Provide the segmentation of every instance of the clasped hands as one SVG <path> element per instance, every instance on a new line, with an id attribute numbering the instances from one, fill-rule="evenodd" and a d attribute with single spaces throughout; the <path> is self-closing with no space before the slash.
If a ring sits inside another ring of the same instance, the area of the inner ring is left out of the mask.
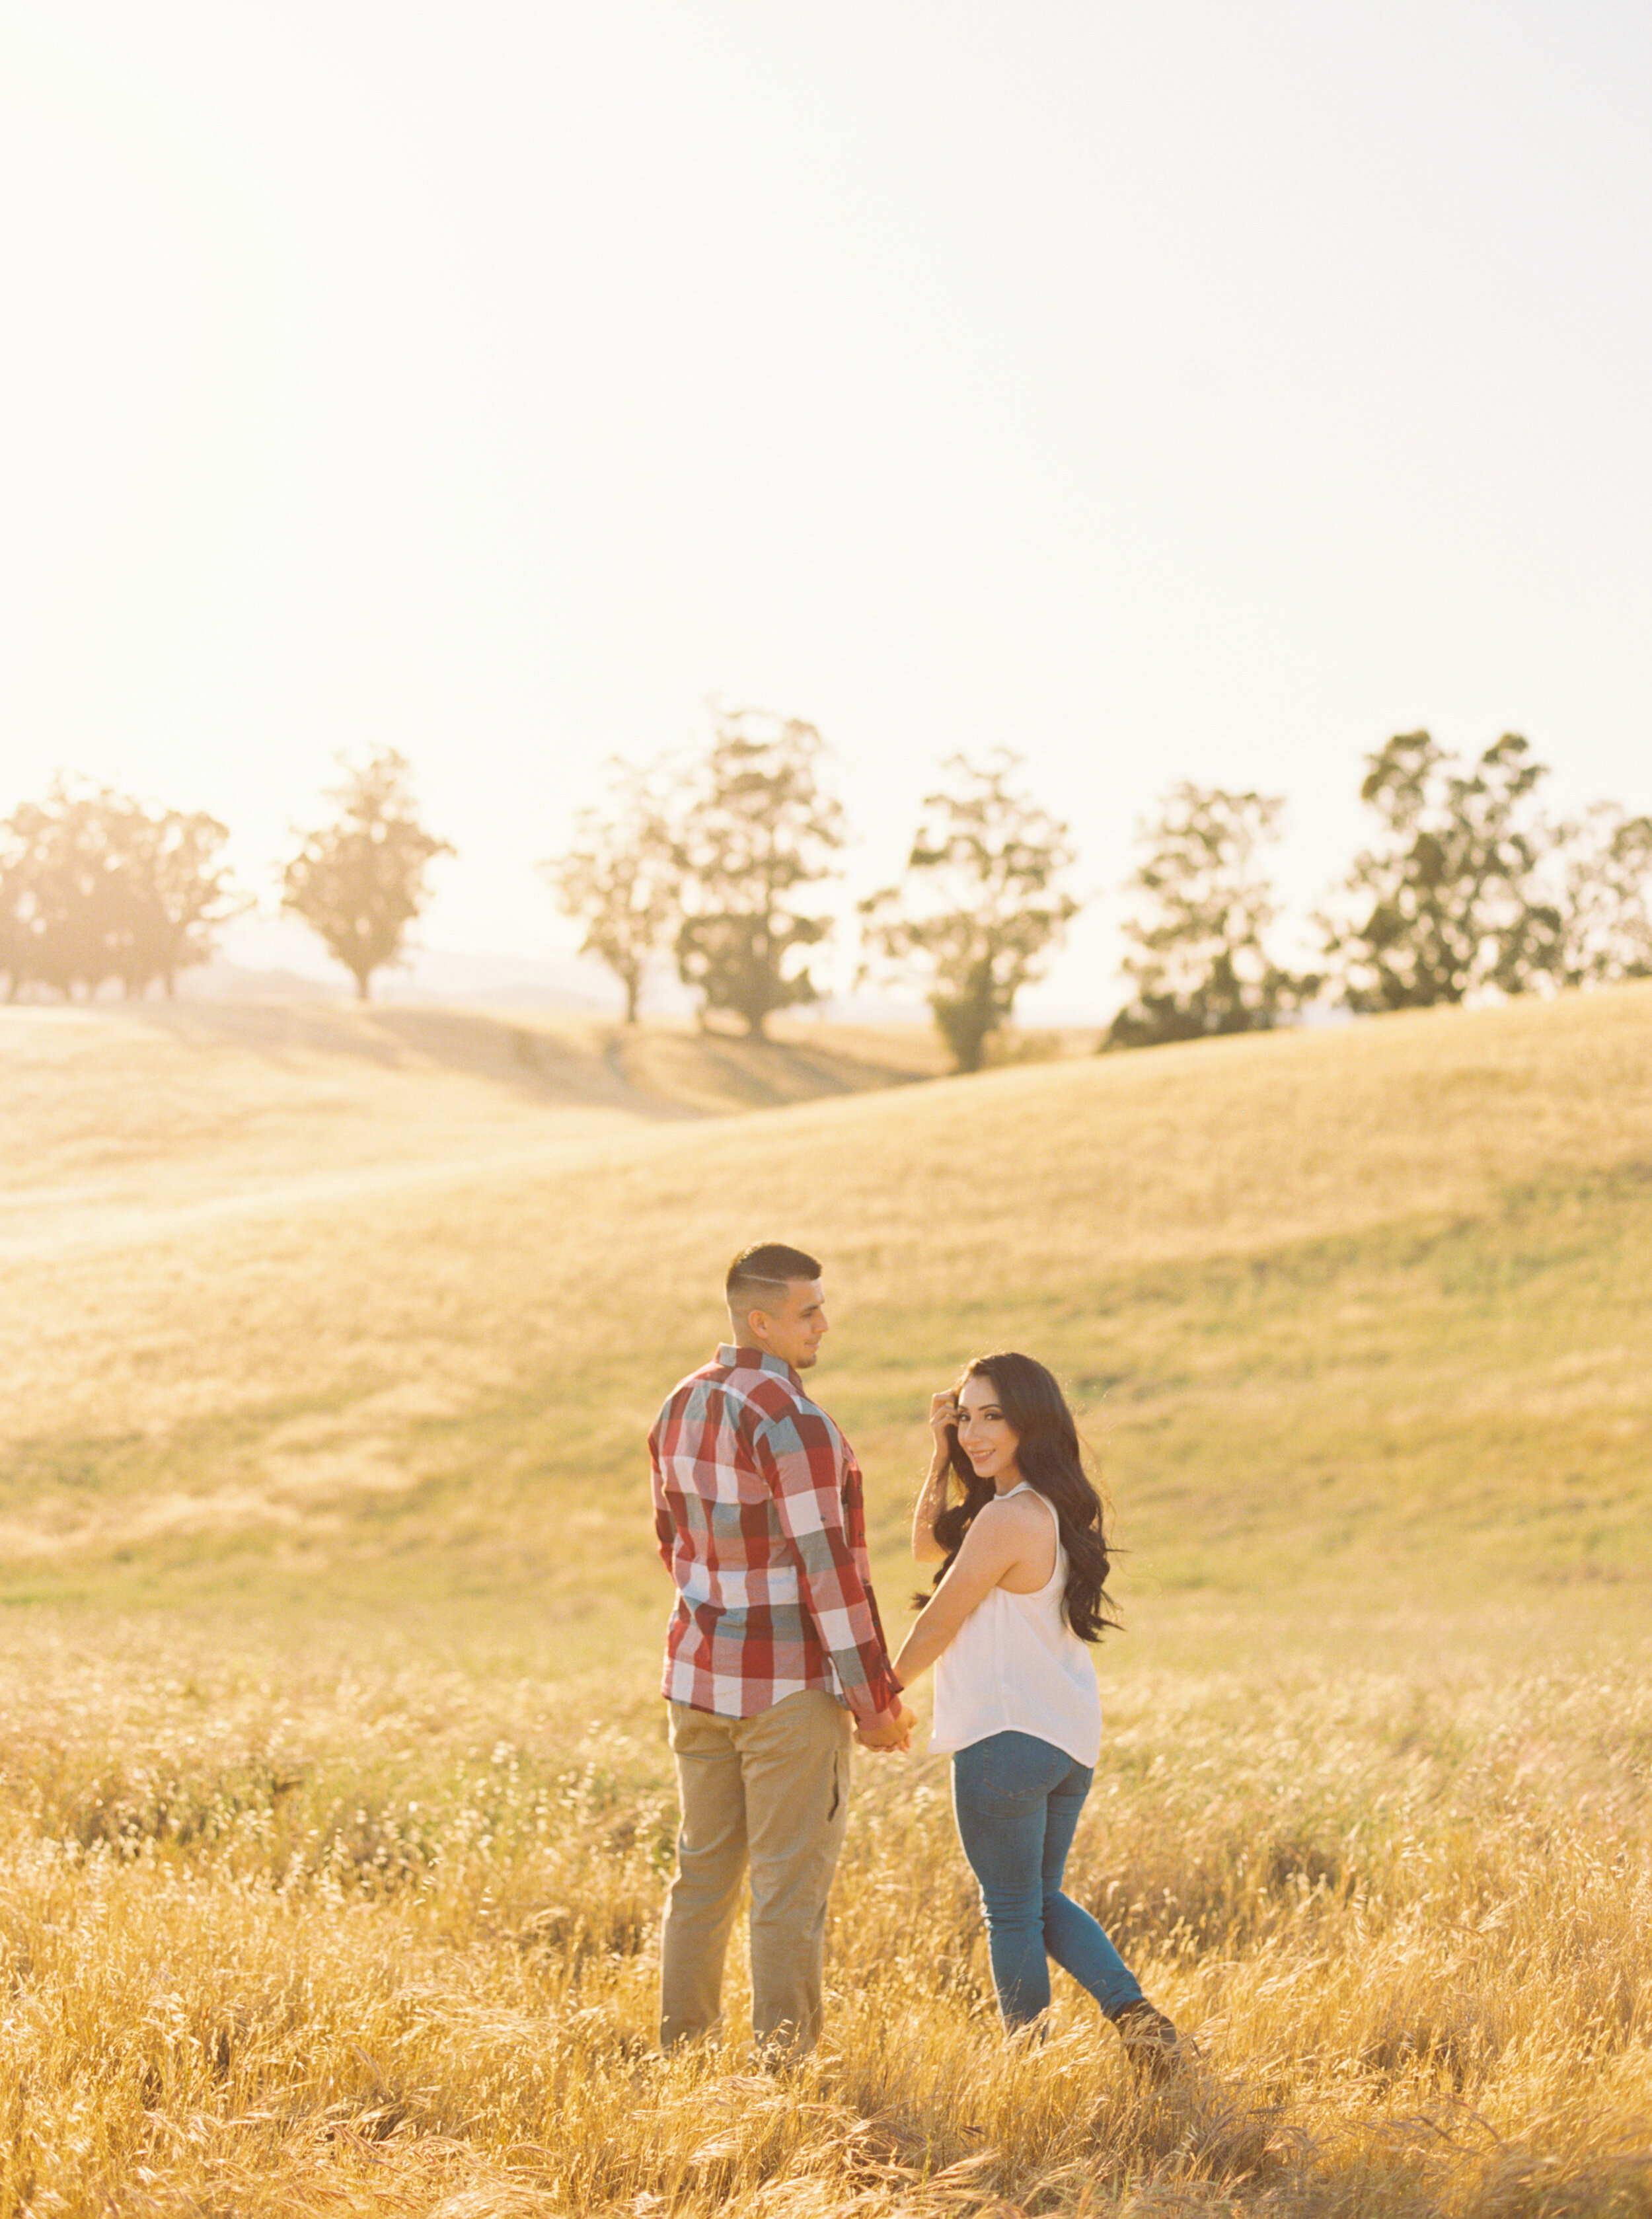
<path id="1" fill-rule="evenodd" d="M 896 1717 L 881 1725 L 859 1725 L 855 1731 L 855 1739 L 862 1746 L 878 1752 L 897 1751 L 910 1753 L 911 1731 L 917 1722 L 916 1714 L 904 1705 L 899 1705 Z"/>

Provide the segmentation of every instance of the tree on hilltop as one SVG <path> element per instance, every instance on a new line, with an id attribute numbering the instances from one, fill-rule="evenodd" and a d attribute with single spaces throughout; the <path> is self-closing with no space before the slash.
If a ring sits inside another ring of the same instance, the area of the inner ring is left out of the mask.
<path id="1" fill-rule="evenodd" d="M 22 804 L 0 827 L 0 962 L 11 998 L 26 987 L 38 985 L 69 998 L 78 985 L 90 996 L 116 978 L 128 996 L 140 995 L 158 978 L 171 996 L 178 971 L 210 957 L 213 929 L 242 905 L 220 855 L 227 829 L 205 812 L 180 812 L 59 774 L 43 801 Z"/>
<path id="2" fill-rule="evenodd" d="M 428 902 L 427 873 L 433 861 L 456 852 L 450 843 L 423 829 L 414 814 L 408 764 L 398 751 L 385 749 L 358 768 L 341 761 L 346 775 L 326 796 L 341 805 L 341 814 L 333 824 L 300 836 L 303 843 L 283 871 L 282 908 L 310 925 L 356 980 L 358 1000 L 367 1001 L 372 973 L 400 960 L 407 929 Z"/>
<path id="3" fill-rule="evenodd" d="M 1557 975 L 1563 984 L 1575 988 L 1652 976 L 1652 816 L 1630 816 L 1617 803 L 1600 801 L 1591 805 L 1581 820 L 1562 826 L 1556 846 L 1562 947 Z"/>
<path id="4" fill-rule="evenodd" d="M 751 1037 L 762 1038 L 770 1014 L 818 998 L 818 989 L 796 954 L 821 943 L 832 929 L 829 916 L 802 914 L 797 904 L 804 890 L 833 874 L 832 857 L 845 840 L 841 808 L 821 787 L 817 769 L 824 744 L 815 725 L 746 707 L 719 715 L 706 754 L 690 776 L 673 853 L 681 883 L 675 949 L 680 977 L 702 996 L 702 1015 L 717 1010 L 740 1016 Z"/>
<path id="5" fill-rule="evenodd" d="M 128 911 L 117 970 L 128 993 L 141 993 L 158 978 L 171 998 L 178 970 L 207 960 L 212 951 L 212 928 L 246 905 L 247 898 L 238 893 L 218 856 L 228 836 L 227 828 L 208 814 L 167 811 L 136 811 L 126 820 L 132 866 L 128 885 Z"/>
<path id="6" fill-rule="evenodd" d="M 1386 835 L 1380 845 L 1360 853 L 1344 886 L 1341 919 L 1321 916 L 1326 950 L 1351 1009 L 1369 1011 L 1456 1004 L 1484 989 L 1517 994 L 1556 978 L 1564 960 L 1562 923 L 1558 905 L 1543 896 L 1538 873 L 1554 840 L 1532 798 L 1548 771 L 1518 735 L 1505 734 L 1469 765 L 1437 744 L 1425 730 L 1397 736 L 1368 760 L 1361 798 L 1377 811 Z"/>
<path id="7" fill-rule="evenodd" d="M 59 774 L 43 801 L 22 803 L 5 822 L 0 865 L 0 904 L 5 914 L 9 999 L 28 987 L 40 986 L 68 999 L 79 985 L 90 998 L 115 972 L 121 908 L 119 840 L 101 792 Z"/>
<path id="8" fill-rule="evenodd" d="M 625 994 L 625 1023 L 636 1022 L 640 996 L 651 959 L 662 944 L 676 912 L 680 873 L 655 774 L 615 758 L 609 764 L 609 794 L 606 805 L 582 809 L 575 818 L 574 844 L 567 852 L 541 865 L 565 913 L 586 923 L 580 953 L 595 957 L 617 976 Z"/>
<path id="9" fill-rule="evenodd" d="M 1199 786 L 1184 780 L 1168 789 L 1155 816 L 1138 826 L 1138 842 L 1144 854 L 1127 886 L 1150 904 L 1146 915 L 1127 918 L 1121 929 L 1133 949 L 1121 967 L 1135 988 L 1132 1001 L 1115 1016 L 1102 1046 L 1109 1050 L 1271 1029 L 1319 990 L 1318 976 L 1291 974 L 1275 963 L 1264 942 L 1278 913 L 1272 887 L 1258 861 L 1261 849 L 1277 838 L 1283 798 Z"/>
<path id="10" fill-rule="evenodd" d="M 897 975 L 915 969 L 926 980 L 928 1004 L 960 1072 L 980 1069 L 991 1039 L 1009 1021 L 1019 991 L 1041 976 L 1046 950 L 1059 942 L 1080 904 L 1056 883 L 1074 861 L 1066 828 L 1012 783 L 1022 759 L 1001 749 L 985 767 L 954 755 L 941 765 L 951 783 L 925 799 L 902 881 L 869 895 L 859 904 L 866 942 L 883 967 Z"/>

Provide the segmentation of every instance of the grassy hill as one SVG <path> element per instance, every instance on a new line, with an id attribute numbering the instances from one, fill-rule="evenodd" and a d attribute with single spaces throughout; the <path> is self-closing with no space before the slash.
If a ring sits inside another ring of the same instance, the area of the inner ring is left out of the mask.
<path id="1" fill-rule="evenodd" d="M 801 1028 L 773 1047 L 422 1010 L 0 1010 L 0 2212 L 377 2215 L 377 2219 L 1574 2219 L 1652 2212 L 1652 987 L 1569 1000 L 1034 1066 L 919 1085 L 926 1043 Z M 655 1683 L 663 1582 L 649 1544 L 642 1438 L 662 1390 L 717 1337 L 720 1270 L 741 1241 L 779 1234 L 823 1252 L 835 1326 L 817 1380 L 863 1453 L 889 1619 L 912 1582 L 900 1550 L 929 1389 L 976 1350 L 1028 1346 L 1067 1379 L 1116 1495 L 1128 1637 L 1100 1650 L 1108 1734 L 1067 1880 L 1204 2052 L 1186 2082 L 1145 2091 L 1065 1980 L 1044 2045 L 1003 2041 L 941 1759 L 862 1762 L 829 1936 L 829 2038 L 798 2074 L 755 2076 L 740 2041 L 743 1967 L 730 1965 L 729 2039 L 668 2064 L 650 2047 L 658 1919 L 675 1817 Z"/>
<path id="2" fill-rule="evenodd" d="M 1652 988 L 1026 1067 L 891 1091 L 916 1066 L 875 1041 L 756 1047 L 668 1032 L 623 1044 L 437 1011 L 193 1010 L 148 1023 L 104 1012 L 3 1012 L 5 1157 L 17 1169 L 0 1229 L 7 1461 L 0 1551 L 32 1593 L 100 1565 L 380 1566 L 419 1586 L 577 1584 L 646 1568 L 639 1440 L 661 1391 L 717 1337 L 720 1266 L 743 1240 L 782 1234 L 825 1255 L 835 1324 L 819 1381 L 864 1451 L 881 1534 L 897 1537 L 928 1387 L 981 1347 L 1026 1346 L 1061 1371 L 1102 1452 L 1140 1591 L 1354 1576 L 1400 1586 L 1621 1577 L 1652 1562 Z M 761 1086 L 803 1085 L 805 1067 L 835 1093 L 748 1116 L 725 1107 Z M 563 1543 L 570 1513 L 587 1538 L 575 1569 Z"/>

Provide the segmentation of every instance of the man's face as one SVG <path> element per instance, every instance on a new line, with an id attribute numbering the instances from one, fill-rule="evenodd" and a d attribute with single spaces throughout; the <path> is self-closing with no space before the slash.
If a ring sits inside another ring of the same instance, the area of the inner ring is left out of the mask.
<path id="1" fill-rule="evenodd" d="M 759 1345 L 802 1371 L 817 1363 L 819 1346 L 829 1327 L 821 1280 L 794 1280 L 787 1283 L 786 1299 L 773 1310 L 755 1309 L 749 1321 L 751 1333 L 758 1336 Z"/>

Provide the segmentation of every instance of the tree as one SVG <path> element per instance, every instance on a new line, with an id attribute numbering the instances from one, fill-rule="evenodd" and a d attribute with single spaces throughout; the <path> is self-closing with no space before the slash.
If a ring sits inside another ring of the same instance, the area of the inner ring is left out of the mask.
<path id="1" fill-rule="evenodd" d="M 542 866 L 565 913 L 586 923 L 581 951 L 602 961 L 618 978 L 625 995 L 625 1023 L 634 1023 L 650 959 L 662 943 L 676 911 L 680 874 L 671 835 L 652 774 L 615 758 L 610 763 L 607 806 L 584 808 L 576 817 L 574 846 Z"/>
<path id="2" fill-rule="evenodd" d="M 0 827 L 0 977 L 5 979 L 7 1001 L 14 1001 L 31 973 L 30 929 L 25 906 L 24 889 L 12 856 L 9 824 Z"/>
<path id="3" fill-rule="evenodd" d="M 1258 860 L 1260 849 L 1276 839 L 1284 799 L 1252 792 L 1235 792 L 1182 781 L 1167 791 L 1154 818 L 1142 822 L 1137 836 L 1144 855 L 1127 886 L 1152 904 L 1145 918 L 1129 918 L 1122 929 L 1133 950 L 1122 967 L 1136 989 L 1131 1003 L 1115 1015 L 1102 1047 L 1112 1049 L 1270 1029 L 1319 989 L 1319 977 L 1286 973 L 1268 954 L 1263 939 L 1278 914 L 1271 886 Z"/>
<path id="4" fill-rule="evenodd" d="M 60 774 L 43 802 L 23 804 L 0 828 L 0 960 L 12 998 L 23 986 L 40 984 L 68 998 L 78 985 L 90 996 L 108 979 L 119 978 L 127 995 L 140 995 L 158 977 L 171 995 L 178 970 L 208 958 L 212 929 L 242 904 L 219 857 L 228 831 L 210 815 L 167 809 Z"/>
<path id="5" fill-rule="evenodd" d="M 100 792 L 60 774 L 43 801 L 22 804 L 7 821 L 0 879 L 7 921 L 9 999 L 28 986 L 42 986 L 68 999 L 78 984 L 90 998 L 114 973 L 121 900 L 117 888 L 118 855 L 111 842 L 109 816 Z"/>
<path id="6" fill-rule="evenodd" d="M 748 708 L 720 715 L 705 756 L 691 779 L 682 825 L 673 850 L 683 881 L 675 950 L 680 979 L 701 992 L 703 1014 L 717 1009 L 739 1016 L 752 1037 L 763 1037 L 767 1017 L 776 1010 L 817 999 L 817 990 L 805 967 L 792 965 L 794 954 L 823 942 L 831 929 L 830 917 L 799 914 L 795 905 L 800 890 L 831 875 L 830 856 L 844 843 L 842 812 L 836 802 L 821 791 L 817 769 L 823 743 L 813 724 Z"/>
<path id="7" fill-rule="evenodd" d="M 124 824 L 131 861 L 126 916 L 115 969 L 128 994 L 142 994 L 154 979 L 160 979 L 168 998 L 173 995 L 178 970 L 208 960 L 212 951 L 211 927 L 245 906 L 218 855 L 229 835 L 224 824 L 203 812 L 168 811 L 134 812 Z"/>
<path id="8" fill-rule="evenodd" d="M 928 980 L 928 1004 L 960 1072 L 980 1069 L 991 1036 L 1009 1021 L 1020 990 L 1042 975 L 1044 951 L 1060 940 L 1080 904 L 1054 884 L 1074 861 L 1066 828 L 1011 784 L 1022 759 L 1001 749 L 984 768 L 954 755 L 941 766 L 952 782 L 946 790 L 926 797 L 902 882 L 873 893 L 859 904 L 866 941 L 883 963 L 898 973 L 914 967 Z"/>
<path id="9" fill-rule="evenodd" d="M 425 831 L 414 817 L 407 761 L 394 749 L 384 749 L 359 768 L 341 760 L 345 780 L 326 793 L 343 811 L 335 824 L 301 836 L 303 844 L 283 868 L 282 906 L 309 924 L 356 979 L 358 999 L 366 1001 L 373 972 L 400 960 L 406 930 L 429 899 L 425 875 L 435 859 L 456 852 L 449 842 Z"/>
<path id="10" fill-rule="evenodd" d="M 1602 801 L 1591 805 L 1582 820 L 1562 827 L 1554 853 L 1560 873 L 1561 954 L 1558 975 L 1564 985 L 1577 987 L 1652 976 L 1652 816 L 1629 816 L 1618 804 Z"/>
<path id="11" fill-rule="evenodd" d="M 1487 989 L 1515 995 L 1554 977 L 1562 960 L 1560 911 L 1538 895 L 1537 872 L 1553 837 L 1531 799 L 1547 772 L 1522 737 L 1506 733 L 1467 768 L 1423 730 L 1395 737 L 1368 761 L 1361 797 L 1378 811 L 1388 836 L 1382 846 L 1359 855 L 1344 890 L 1353 922 L 1321 917 L 1326 948 L 1352 1010 L 1378 1010 L 1456 1003 Z"/>

